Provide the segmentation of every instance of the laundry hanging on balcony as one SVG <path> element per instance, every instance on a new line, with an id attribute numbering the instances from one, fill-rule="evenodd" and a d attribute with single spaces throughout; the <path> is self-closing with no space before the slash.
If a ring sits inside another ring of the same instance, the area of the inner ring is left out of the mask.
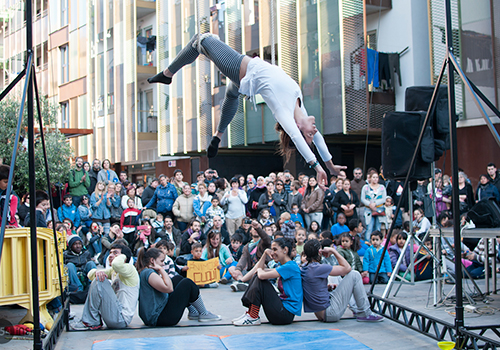
<path id="1" fill-rule="evenodd" d="M 367 69 L 366 67 L 368 83 L 373 85 L 376 88 L 380 88 L 383 90 L 395 89 L 396 83 L 395 74 L 398 75 L 399 86 L 401 86 L 400 56 L 408 51 L 408 47 L 400 52 L 392 53 L 376 52 L 378 51 L 368 48 L 367 51 Z"/>

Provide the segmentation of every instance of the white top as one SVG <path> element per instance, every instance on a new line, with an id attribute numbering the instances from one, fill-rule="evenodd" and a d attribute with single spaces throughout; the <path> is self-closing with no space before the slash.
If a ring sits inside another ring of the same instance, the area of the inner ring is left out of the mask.
<path id="1" fill-rule="evenodd" d="M 308 114 L 304 106 L 302 92 L 296 82 L 292 79 L 279 67 L 271 64 L 258 58 L 252 58 L 248 64 L 245 77 L 241 80 L 240 85 L 239 92 L 253 99 L 256 94 L 260 94 L 272 112 L 275 119 L 289 136 L 299 152 L 307 162 L 316 161 L 316 158 L 314 154 L 301 133 L 294 119 L 294 111 L 297 99 L 300 99 L 301 109 L 306 117 Z M 322 159 L 326 162 L 332 159 L 323 137 L 318 131 L 314 136 L 313 141 Z"/>
<path id="2" fill-rule="evenodd" d="M 128 195 L 124 195 L 121 200 L 121 205 L 124 210 L 129 208 L 127 203 L 130 198 Z M 137 209 L 142 209 L 143 207 L 141 198 L 137 196 L 134 197 L 134 202 Z"/>
<path id="3" fill-rule="evenodd" d="M 242 190 L 238 190 L 238 196 L 233 196 L 232 191 L 228 191 L 229 195 L 228 197 L 224 196 L 221 201 L 221 204 L 224 205 L 228 202 L 228 209 L 226 214 L 226 218 L 232 219 L 236 219 L 246 215 L 246 210 L 245 205 L 248 201 L 247 194 Z"/>

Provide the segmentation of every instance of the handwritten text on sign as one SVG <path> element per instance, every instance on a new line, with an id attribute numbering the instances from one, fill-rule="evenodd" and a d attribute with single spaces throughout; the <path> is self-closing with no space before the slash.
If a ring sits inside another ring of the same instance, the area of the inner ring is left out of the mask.
<path id="1" fill-rule="evenodd" d="M 202 285 L 220 281 L 220 274 L 218 268 L 219 262 L 219 258 L 214 258 L 207 261 L 188 261 L 187 264 L 188 268 L 187 273 L 187 278 L 191 279 L 196 285 Z"/>

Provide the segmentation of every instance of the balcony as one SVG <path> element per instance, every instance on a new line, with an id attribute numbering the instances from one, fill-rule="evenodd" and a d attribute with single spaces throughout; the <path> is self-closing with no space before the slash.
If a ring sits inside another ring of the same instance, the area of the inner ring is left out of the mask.
<path id="1" fill-rule="evenodd" d="M 136 3 L 136 18 L 138 19 L 150 14 L 154 13 L 156 10 L 156 3 L 155 1 L 137 0 Z"/>
<path id="2" fill-rule="evenodd" d="M 392 0 L 365 0 L 366 12 L 367 15 L 381 11 L 389 10 L 392 9 Z"/>
<path id="3" fill-rule="evenodd" d="M 137 80 L 141 80 L 146 79 L 151 76 L 156 74 L 156 51 L 147 51 L 146 48 L 142 48 L 138 46 L 137 49 Z"/>

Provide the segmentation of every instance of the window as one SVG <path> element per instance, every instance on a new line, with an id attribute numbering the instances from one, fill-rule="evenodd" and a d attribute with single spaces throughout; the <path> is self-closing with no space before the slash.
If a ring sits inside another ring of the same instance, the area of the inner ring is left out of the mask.
<path id="1" fill-rule="evenodd" d="M 61 61 L 61 84 L 68 82 L 69 78 L 69 53 L 68 46 L 66 45 L 60 47 Z"/>
<path id="2" fill-rule="evenodd" d="M 377 35 L 376 31 L 371 31 L 367 33 L 367 44 L 368 48 L 375 50 L 377 50 Z"/>
<path id="3" fill-rule="evenodd" d="M 66 26 L 68 23 L 69 17 L 68 4 L 68 0 L 61 0 L 61 27 Z"/>
<path id="4" fill-rule="evenodd" d="M 69 128 L 69 103 L 67 102 L 63 102 L 65 103 L 61 103 L 61 122 L 62 128 Z"/>

